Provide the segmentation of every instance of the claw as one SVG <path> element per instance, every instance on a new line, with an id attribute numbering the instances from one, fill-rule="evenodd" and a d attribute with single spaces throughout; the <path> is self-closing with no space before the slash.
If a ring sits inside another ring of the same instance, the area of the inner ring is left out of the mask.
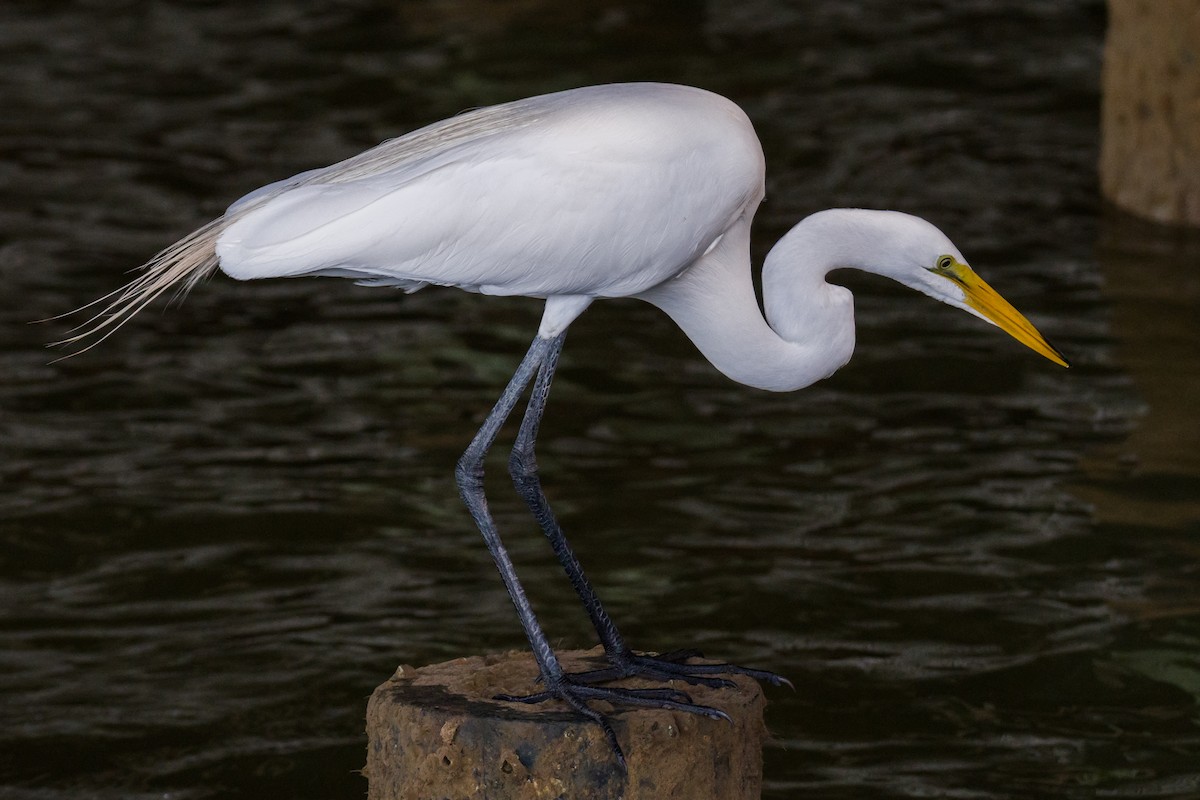
<path id="1" fill-rule="evenodd" d="M 794 685 L 786 678 L 773 672 L 726 663 L 706 664 L 687 664 L 688 659 L 702 657 L 698 651 L 690 649 L 673 651 L 655 656 L 627 652 L 616 656 L 610 655 L 612 666 L 605 668 L 570 675 L 573 681 L 581 684 L 597 684 L 628 677 L 639 677 L 662 681 L 681 680 L 694 685 L 700 685 L 712 688 L 732 688 L 736 684 L 720 675 L 742 675 L 776 686 L 786 686 L 794 690 Z"/>
<path id="2" fill-rule="evenodd" d="M 731 722 L 731 718 L 720 709 L 696 703 L 688 693 L 668 687 L 634 688 L 608 687 L 597 684 L 628 677 L 638 677 L 667 682 L 678 680 L 712 688 L 732 688 L 734 682 L 720 675 L 743 675 L 778 686 L 784 685 L 794 689 L 793 684 L 785 678 L 772 672 L 725 663 L 709 664 L 687 663 L 691 659 L 703 657 L 697 650 L 682 649 L 654 656 L 626 652 L 618 656 L 609 655 L 611 666 L 599 669 L 550 677 L 541 674 L 537 680 L 544 688 L 540 691 L 525 695 L 498 694 L 494 699 L 504 702 L 535 704 L 551 700 L 561 700 L 582 716 L 598 725 L 622 770 L 626 770 L 626 762 L 614 731 L 604 715 L 588 706 L 588 701 L 603 701 L 615 706 L 676 710 Z"/>
<path id="3" fill-rule="evenodd" d="M 692 658 L 704 658 L 703 653 L 697 649 L 680 649 L 659 654 L 654 657 L 658 660 L 679 663 L 683 663 Z"/>
<path id="4" fill-rule="evenodd" d="M 732 688 L 736 685 L 728 679 L 713 677 L 707 677 L 684 673 L 676 670 L 658 669 L 651 665 L 643 664 L 630 669 L 616 666 L 572 674 L 572 678 L 580 684 L 600 684 L 635 676 L 647 679 L 667 682 L 677 680 L 682 680 L 693 685 L 699 685 L 711 688 Z"/>
<path id="5" fill-rule="evenodd" d="M 549 686 L 545 690 L 527 695 L 498 694 L 493 698 L 500 701 L 535 704 L 555 699 L 564 701 L 573 709 L 600 727 L 622 769 L 626 770 L 626 762 L 614 731 L 604 716 L 587 705 L 588 700 L 597 700 L 607 702 L 615 706 L 667 709 L 692 713 L 709 718 L 732 722 L 731 718 L 719 709 L 694 703 L 687 693 L 669 688 L 651 688 L 633 689 L 597 686 L 578 682 L 575 675 L 544 681 Z"/>

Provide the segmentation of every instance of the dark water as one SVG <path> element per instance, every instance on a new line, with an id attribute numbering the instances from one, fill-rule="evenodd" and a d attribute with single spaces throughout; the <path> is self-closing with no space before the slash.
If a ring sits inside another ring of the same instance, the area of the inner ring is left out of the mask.
<path id="1" fill-rule="evenodd" d="M 1200 797 L 1200 350 L 1198 241 L 1106 217 L 1095 196 L 1102 2 L 724 0 L 643 4 L 520 2 L 11 2 L 0 9 L 0 596 L 0 796 L 19 798 L 360 797 L 365 696 L 397 666 L 522 645 L 520 630 L 482 544 L 457 500 L 450 469 L 535 331 L 539 304 L 431 290 L 409 297 L 327 281 L 203 285 L 179 308 L 149 312 L 87 356 L 50 366 L 42 345 L 66 326 L 25 326 L 115 288 L 127 270 L 253 186 L 349 155 L 383 138 L 470 107 L 575 85 L 635 78 L 692 82 L 735 97 L 757 123 L 769 158 L 769 195 L 757 228 L 759 254 L 800 215 L 831 205 L 894 207 L 925 215 L 949 232 L 979 269 L 1073 359 L 1065 372 L 966 316 L 878 280 L 846 275 L 856 293 L 861 345 L 851 365 L 829 381 L 791 396 L 752 392 L 715 374 L 664 316 L 636 302 L 601 303 L 574 325 L 544 430 L 543 473 L 564 524 L 628 640 L 647 649 L 687 645 L 789 674 L 799 691 L 770 691 L 767 797 Z M 541 539 L 496 469 L 494 508 L 548 631 L 563 646 L 591 645 L 591 634 Z"/>

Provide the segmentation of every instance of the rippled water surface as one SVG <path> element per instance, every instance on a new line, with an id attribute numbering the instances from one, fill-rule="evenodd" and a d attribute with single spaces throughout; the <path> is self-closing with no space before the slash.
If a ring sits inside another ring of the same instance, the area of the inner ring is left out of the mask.
<path id="1" fill-rule="evenodd" d="M 659 312 L 630 300 L 597 305 L 573 327 L 543 433 L 542 469 L 561 518 L 626 637 L 642 648 L 690 646 L 790 675 L 798 691 L 770 691 L 766 797 L 1194 797 L 1200 795 L 1200 443 L 1194 402 L 1200 391 L 1200 247 L 1195 240 L 1106 217 L 1095 196 L 1102 2 L 720 0 L 647 4 L 519 2 L 9 2 L 0 7 L 0 487 L 0 796 L 20 798 L 361 797 L 365 698 L 395 667 L 522 645 L 522 635 L 479 537 L 458 502 L 451 468 L 537 328 L 538 302 L 430 290 L 411 296 L 328 280 L 238 284 L 218 276 L 177 308 L 150 311 L 86 356 L 51 365 L 42 344 L 67 326 L 24 324 L 82 304 L 120 284 L 127 269 L 259 184 L 342 158 L 384 138 L 471 107 L 576 85 L 632 78 L 701 84 L 736 99 L 757 123 L 769 159 L 768 199 L 757 221 L 758 255 L 798 217 L 828 205 L 890 206 L 929 216 L 1074 362 L 1065 372 L 969 317 L 879 280 L 853 275 L 861 344 L 851 364 L 834 378 L 792 396 L 755 392 L 721 378 Z M 497 457 L 493 504 L 546 628 L 562 646 L 589 646 L 593 637 L 541 538 L 507 489 Z"/>

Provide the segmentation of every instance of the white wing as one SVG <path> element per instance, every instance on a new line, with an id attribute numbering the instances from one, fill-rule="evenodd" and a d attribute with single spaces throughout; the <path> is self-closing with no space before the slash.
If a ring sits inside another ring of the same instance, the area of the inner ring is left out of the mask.
<path id="1" fill-rule="evenodd" d="M 637 293 L 668 278 L 689 264 L 761 197 L 763 164 L 760 148 L 746 117 L 729 101 L 698 89 L 650 84 L 628 84 L 574 90 L 474 112 L 388 142 L 349 161 L 265 187 L 230 208 L 239 214 L 217 240 L 221 268 L 235 278 L 335 275 L 414 288 L 431 282 L 492 294 L 622 296 Z"/>

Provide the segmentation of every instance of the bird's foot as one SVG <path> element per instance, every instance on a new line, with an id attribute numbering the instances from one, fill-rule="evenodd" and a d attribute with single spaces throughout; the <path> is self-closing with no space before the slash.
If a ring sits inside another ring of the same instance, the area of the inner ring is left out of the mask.
<path id="1" fill-rule="evenodd" d="M 577 712 L 599 726 L 623 770 L 627 765 L 613 729 L 603 714 L 591 708 L 587 703 L 592 700 L 604 701 L 616 707 L 652 708 L 682 711 L 716 719 L 731 721 L 730 717 L 719 709 L 694 703 L 687 693 L 669 688 L 654 688 L 636 689 L 595 686 L 578 682 L 575 676 L 564 675 L 555 679 L 541 681 L 548 686 L 543 691 L 527 695 L 496 695 L 495 699 L 502 701 L 535 704 L 551 700 L 561 700 Z"/>
<path id="2" fill-rule="evenodd" d="M 725 663 L 687 663 L 689 659 L 703 657 L 698 650 L 686 649 L 655 655 L 638 654 L 628 650 L 615 654 L 607 654 L 610 667 L 570 675 L 574 682 L 587 685 L 602 683 L 629 677 L 637 677 L 661 681 L 681 680 L 690 684 L 716 688 L 732 688 L 734 683 L 721 675 L 745 675 L 758 681 L 794 689 L 793 684 L 785 677 L 769 671 Z"/>

